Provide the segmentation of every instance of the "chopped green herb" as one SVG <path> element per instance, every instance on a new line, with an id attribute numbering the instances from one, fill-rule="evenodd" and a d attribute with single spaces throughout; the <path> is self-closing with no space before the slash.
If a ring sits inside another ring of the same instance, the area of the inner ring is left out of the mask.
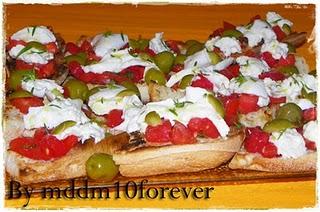
<path id="1" fill-rule="evenodd" d="M 34 87 L 32 87 L 31 92 L 32 94 L 34 91 Z"/>
<path id="2" fill-rule="evenodd" d="M 122 32 L 121 33 L 121 37 L 123 41 L 125 41 L 124 38 L 124 36 Z"/>
<path id="3" fill-rule="evenodd" d="M 105 37 L 111 36 L 109 35 L 112 35 L 112 32 L 110 31 L 108 31 L 103 34 Z"/>
<path id="4" fill-rule="evenodd" d="M 199 61 L 195 61 L 194 66 L 197 66 L 198 62 Z"/>
<path id="5" fill-rule="evenodd" d="M 240 72 L 240 75 L 236 78 L 234 79 L 241 85 L 247 81 L 247 80 Z"/>
<path id="6" fill-rule="evenodd" d="M 186 103 L 187 104 L 190 103 L 188 104 L 193 104 L 193 102 L 189 101 L 180 102 L 176 101 L 175 102 L 175 107 L 180 108 L 184 107 Z"/>
<path id="7" fill-rule="evenodd" d="M 104 102 L 104 100 L 103 96 L 100 100 L 100 101 L 103 105 Z"/>
<path id="8" fill-rule="evenodd" d="M 34 26 L 32 31 L 32 35 L 33 37 L 36 30 L 37 26 Z"/>
<path id="9" fill-rule="evenodd" d="M 48 105 L 50 106 L 57 107 L 57 108 L 62 109 L 60 106 L 53 104 Z"/>
<path id="10" fill-rule="evenodd" d="M 178 116 L 178 115 L 175 108 L 172 108 L 168 110 L 170 111 L 170 112 L 177 116 Z"/>
<path id="11" fill-rule="evenodd" d="M 22 49 L 21 50 L 16 57 L 17 58 L 22 55 L 22 54 L 26 52 L 32 48 L 32 46 L 26 46 Z"/>

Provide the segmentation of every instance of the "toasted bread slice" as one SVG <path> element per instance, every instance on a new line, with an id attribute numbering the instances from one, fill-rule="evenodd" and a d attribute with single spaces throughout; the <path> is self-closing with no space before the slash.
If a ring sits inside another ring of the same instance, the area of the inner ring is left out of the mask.
<path id="1" fill-rule="evenodd" d="M 280 158 L 265 158 L 258 154 L 251 153 L 245 152 L 238 152 L 233 158 L 229 164 L 229 168 L 234 169 L 241 169 L 254 170 L 272 172 L 294 172 L 311 171 L 315 171 L 317 162 L 317 156 L 316 152 L 311 152 L 301 157 L 294 159 L 293 158 L 287 159 L 279 157 Z"/>
<path id="2" fill-rule="evenodd" d="M 174 145 L 158 147 L 148 147 L 140 148 L 131 152 L 123 151 L 113 154 L 113 158 L 116 164 L 120 165 L 120 171 L 121 175 L 130 177 L 137 176 L 145 176 L 162 174 L 166 173 L 189 172 L 194 172 L 214 168 L 230 160 L 233 156 L 240 148 L 244 138 L 244 134 L 241 132 L 232 136 L 225 140 L 221 139 L 216 139 L 198 138 L 198 143 L 196 144 Z"/>
<path id="3" fill-rule="evenodd" d="M 84 144 L 80 144 L 80 143 L 64 156 L 58 159 L 54 160 L 47 161 L 39 160 L 35 160 L 24 157 L 10 150 L 7 151 L 5 164 L 6 170 L 9 175 L 9 178 L 16 180 L 24 184 L 36 183 L 41 182 L 81 177 L 86 175 L 86 162 L 90 156 L 96 153 L 103 153 L 110 154 L 112 150 L 110 148 L 110 139 L 115 139 L 114 143 L 115 142 L 123 142 L 120 140 L 128 140 L 127 134 L 120 134 L 113 136 L 109 137 L 102 141 L 97 144 L 91 141 L 88 141 Z"/>

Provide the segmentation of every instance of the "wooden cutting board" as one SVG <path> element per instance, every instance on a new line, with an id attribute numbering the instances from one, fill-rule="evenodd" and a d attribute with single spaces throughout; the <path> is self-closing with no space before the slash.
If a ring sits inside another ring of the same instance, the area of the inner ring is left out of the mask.
<path id="1" fill-rule="evenodd" d="M 305 57 L 311 69 L 315 69 L 315 53 L 312 48 L 313 42 L 312 37 L 315 21 L 315 5 L 296 5 L 292 4 L 278 5 L 253 5 L 240 4 L 218 5 L 122 5 L 97 4 L 43 5 L 35 4 L 31 5 L 15 4 L 8 4 L 4 6 L 5 14 L 5 23 L 6 37 L 8 37 L 17 30 L 28 25 L 47 25 L 52 26 L 55 31 L 61 33 L 62 37 L 67 41 L 74 41 L 82 35 L 87 35 L 91 36 L 104 31 L 109 30 L 126 33 L 131 37 L 136 38 L 140 35 L 147 38 L 151 38 L 155 32 L 165 32 L 164 37 L 167 39 L 177 39 L 181 40 L 194 39 L 205 41 L 212 30 L 222 26 L 222 21 L 227 21 L 234 24 L 242 24 L 247 23 L 252 16 L 259 14 L 264 17 L 267 11 L 275 11 L 294 23 L 294 30 L 301 32 L 303 31 L 307 32 L 310 41 L 303 46 L 298 51 L 299 54 Z M 259 183 L 281 181 L 288 181 L 311 180 L 315 180 L 315 173 L 271 173 L 251 171 L 235 170 L 230 170 L 225 166 L 218 167 L 220 168 L 195 173 L 177 174 L 171 174 L 156 176 L 152 176 L 147 178 L 151 184 L 161 185 L 159 184 L 200 183 L 230 184 L 253 183 Z M 68 181 L 52 182 L 34 185 L 39 189 L 43 186 L 57 186 L 64 187 L 68 185 Z M 120 176 L 114 180 L 124 183 L 130 180 L 138 181 L 144 178 L 127 178 Z M 104 185 L 109 185 L 114 182 L 100 182 L 90 182 L 91 186 Z"/>

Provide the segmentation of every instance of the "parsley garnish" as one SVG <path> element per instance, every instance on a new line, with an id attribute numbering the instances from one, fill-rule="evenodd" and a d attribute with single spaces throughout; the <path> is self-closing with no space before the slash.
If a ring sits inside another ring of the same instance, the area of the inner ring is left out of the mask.
<path id="1" fill-rule="evenodd" d="M 106 38 L 107 37 L 111 35 L 112 35 L 112 31 L 108 31 L 103 34 Z"/>
<path id="2" fill-rule="evenodd" d="M 175 108 L 172 108 L 168 110 L 170 111 L 170 112 L 177 116 L 178 116 L 178 115 Z"/>
<path id="3" fill-rule="evenodd" d="M 59 106 L 54 104 L 50 104 L 50 106 L 56 107 L 60 109 L 63 109 Z"/>
<path id="4" fill-rule="evenodd" d="M 21 55 L 26 52 L 32 48 L 32 46 L 27 46 L 29 45 L 26 46 L 22 49 L 21 50 L 16 57 L 17 58 Z"/>
<path id="5" fill-rule="evenodd" d="M 238 84 L 241 85 L 247 81 L 247 80 L 240 72 L 240 75 L 239 76 L 235 78 L 236 82 L 240 83 Z"/>
<path id="6" fill-rule="evenodd" d="M 194 66 L 197 66 L 198 62 L 199 61 L 195 61 Z"/>
<path id="7" fill-rule="evenodd" d="M 103 96 L 100 100 L 100 101 L 103 105 L 104 102 L 104 100 Z"/>
<path id="8" fill-rule="evenodd" d="M 31 92 L 32 94 L 34 91 L 34 87 L 32 87 Z"/>
<path id="9" fill-rule="evenodd" d="M 121 33 L 121 37 L 123 41 L 125 41 L 124 38 L 124 36 L 122 32 Z"/>
<path id="10" fill-rule="evenodd" d="M 192 104 L 194 103 L 190 101 L 188 101 L 180 102 L 176 101 L 174 101 L 175 105 L 176 106 L 174 107 L 181 108 L 185 106 L 185 104 L 189 104 L 187 103 Z"/>
<path id="11" fill-rule="evenodd" d="M 32 31 L 32 35 L 33 37 L 36 30 L 37 26 L 34 26 Z"/>

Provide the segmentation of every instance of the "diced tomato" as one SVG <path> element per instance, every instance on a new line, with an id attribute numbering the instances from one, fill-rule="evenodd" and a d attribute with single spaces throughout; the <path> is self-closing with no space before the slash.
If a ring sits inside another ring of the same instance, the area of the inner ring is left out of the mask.
<path id="1" fill-rule="evenodd" d="M 105 114 L 106 120 L 106 125 L 111 128 L 113 128 L 121 124 L 124 120 L 122 117 L 123 113 L 123 111 L 118 109 L 115 109 L 111 110 L 106 116 Z"/>
<path id="2" fill-rule="evenodd" d="M 278 42 L 279 41 L 283 40 L 286 36 L 286 35 L 278 25 L 274 26 L 272 28 L 275 33 L 277 37 Z"/>
<path id="3" fill-rule="evenodd" d="M 255 95 L 247 94 L 241 94 L 239 100 L 239 113 L 244 114 L 245 114 L 256 111 L 259 109 L 258 102 L 259 97 Z"/>
<path id="4" fill-rule="evenodd" d="M 183 71 L 184 65 L 182 64 L 177 64 L 173 66 L 171 70 L 171 71 L 176 73 L 181 71 L 182 69 Z"/>
<path id="5" fill-rule="evenodd" d="M 276 104 L 285 103 L 286 101 L 286 97 L 281 97 L 277 98 L 273 97 L 270 97 L 270 104 Z"/>
<path id="6" fill-rule="evenodd" d="M 228 78 L 230 81 L 233 77 L 234 78 L 239 76 L 239 72 L 240 68 L 239 64 L 235 64 L 228 66 L 228 67 L 221 71 L 219 72 Z"/>
<path id="7" fill-rule="evenodd" d="M 269 52 L 263 52 L 261 55 L 261 59 L 265 61 L 268 65 L 268 66 L 272 68 L 273 67 L 277 64 L 277 60 L 273 58 L 272 54 Z"/>
<path id="8" fill-rule="evenodd" d="M 276 71 L 268 71 L 270 72 L 265 72 L 260 74 L 259 77 L 259 79 L 262 79 L 269 78 L 275 81 L 281 81 L 285 79 L 286 78 L 284 74 L 280 72 Z"/>
<path id="9" fill-rule="evenodd" d="M 228 22 L 224 21 L 223 22 L 223 26 L 224 30 L 231 30 L 236 29 L 236 26 Z"/>
<path id="10" fill-rule="evenodd" d="M 25 97 L 21 98 L 15 98 L 10 100 L 10 103 L 20 111 L 20 112 L 25 114 L 28 113 L 29 108 L 32 107 L 36 107 L 43 106 L 43 99 L 36 97 Z"/>
<path id="11" fill-rule="evenodd" d="M 295 63 L 295 56 L 292 54 L 288 54 L 286 58 L 282 57 L 279 60 L 277 64 L 277 67 L 288 66 L 294 65 Z"/>
<path id="12" fill-rule="evenodd" d="M 10 143 L 10 150 L 14 151 L 23 156 L 36 160 L 49 160 L 58 158 L 63 156 L 67 154 L 78 142 L 78 138 L 72 134 L 63 140 L 59 140 L 54 136 L 46 133 L 44 128 L 40 128 L 35 131 L 34 137 L 22 137 L 14 139 Z"/>
<path id="13" fill-rule="evenodd" d="M 22 60 L 16 60 L 15 67 L 16 70 L 23 70 L 32 69 L 34 68 L 34 64 L 29 64 L 25 62 Z"/>
<path id="14" fill-rule="evenodd" d="M 197 134 L 201 134 L 211 138 L 216 138 L 220 136 L 219 132 L 216 127 L 212 122 L 212 121 L 207 118 L 193 118 L 189 121 L 188 126 L 188 127 L 193 133 L 194 137 L 198 136 L 197 135 Z"/>
<path id="15" fill-rule="evenodd" d="M 178 54 L 180 53 L 179 45 L 183 45 L 183 42 L 182 41 L 172 40 L 168 40 L 164 42 L 166 43 L 166 45 L 173 51 Z"/>
<path id="16" fill-rule="evenodd" d="M 231 94 L 233 95 L 219 97 L 222 102 L 225 109 L 225 116 L 224 118 L 226 122 L 230 127 L 238 122 L 238 112 L 239 102 L 239 98 L 237 94 Z"/>
<path id="17" fill-rule="evenodd" d="M 110 80 L 113 80 L 119 83 L 128 80 L 127 78 L 117 74 L 108 72 L 105 72 L 101 74 L 91 73 L 93 72 L 85 73 L 84 71 L 79 63 L 75 61 L 71 61 L 68 65 L 68 68 L 72 76 L 86 83 L 99 84 L 104 85 L 110 82 Z"/>
<path id="18" fill-rule="evenodd" d="M 209 36 L 210 38 L 218 36 L 221 36 L 224 30 L 223 28 L 219 28 L 217 29 Z"/>
<path id="19" fill-rule="evenodd" d="M 54 54 L 58 52 L 58 48 L 55 42 L 50 42 L 52 43 L 49 43 L 45 45 L 48 52 L 53 53 Z"/>
<path id="20" fill-rule="evenodd" d="M 277 148 L 273 143 L 269 142 L 266 144 L 265 144 L 260 153 L 263 157 L 268 158 L 273 158 L 277 156 L 278 155 L 277 150 Z"/>
<path id="21" fill-rule="evenodd" d="M 181 123 L 180 122 L 176 122 L 173 127 L 172 130 L 172 143 L 175 144 L 189 144 L 196 143 L 196 140 L 192 133 L 190 129 L 189 129 Z"/>
<path id="22" fill-rule="evenodd" d="M 80 48 L 82 51 L 86 52 L 93 51 L 93 48 L 91 44 L 88 40 L 84 40 L 81 45 Z"/>
<path id="23" fill-rule="evenodd" d="M 143 50 L 152 57 L 154 57 L 156 54 L 154 51 L 147 47 Z"/>
<path id="24" fill-rule="evenodd" d="M 76 44 L 75 44 L 71 42 L 69 42 L 66 44 L 65 51 L 65 52 L 69 52 L 71 54 L 77 54 L 81 52 L 80 46 L 79 48 Z"/>
<path id="25" fill-rule="evenodd" d="M 48 78 L 52 76 L 55 72 L 55 64 L 54 60 L 49 61 L 47 64 L 37 66 L 37 68 L 35 68 L 37 77 L 38 78 L 42 79 L 43 78 Z"/>
<path id="26" fill-rule="evenodd" d="M 163 120 L 162 123 L 156 126 L 150 126 L 152 125 L 147 126 L 145 133 L 145 137 L 147 142 L 151 145 L 156 145 L 156 146 L 160 145 L 164 145 L 171 144 L 171 132 L 172 126 L 169 120 Z"/>
<path id="27" fill-rule="evenodd" d="M 21 45 L 25 46 L 27 43 L 25 41 L 21 40 L 13 40 L 9 39 L 9 42 L 7 46 L 6 47 L 7 50 L 9 51 L 9 50 L 17 45 Z"/>
<path id="28" fill-rule="evenodd" d="M 257 15 L 255 16 L 250 19 L 250 23 L 252 23 L 256 20 L 260 20 L 261 18 L 261 16 L 259 15 Z"/>
<path id="29" fill-rule="evenodd" d="M 246 137 L 244 141 L 244 146 L 247 151 L 253 153 L 261 153 L 264 146 L 266 144 L 270 141 L 269 140 L 270 135 L 259 128 L 257 127 L 253 128 L 246 128 Z"/>
<path id="30" fill-rule="evenodd" d="M 308 150 L 312 150 L 314 151 L 318 148 L 316 148 L 316 143 L 307 139 L 303 139 L 305 140 L 305 146 Z"/>
<path id="31" fill-rule="evenodd" d="M 136 83 L 140 82 L 143 79 L 145 67 L 144 66 L 140 66 L 136 65 L 138 66 L 132 66 L 125 69 L 120 72 L 120 75 L 124 76 L 129 79 Z"/>
<path id="32" fill-rule="evenodd" d="M 213 90 L 213 84 L 205 77 L 201 74 L 197 76 L 201 79 L 197 79 L 193 81 L 192 80 L 191 86 L 194 87 L 198 87 L 209 90 Z"/>
<path id="33" fill-rule="evenodd" d="M 316 107 L 312 107 L 314 108 L 308 108 L 310 109 L 303 110 L 303 120 L 307 122 L 309 121 L 316 120 L 317 116 L 317 114 Z"/>

